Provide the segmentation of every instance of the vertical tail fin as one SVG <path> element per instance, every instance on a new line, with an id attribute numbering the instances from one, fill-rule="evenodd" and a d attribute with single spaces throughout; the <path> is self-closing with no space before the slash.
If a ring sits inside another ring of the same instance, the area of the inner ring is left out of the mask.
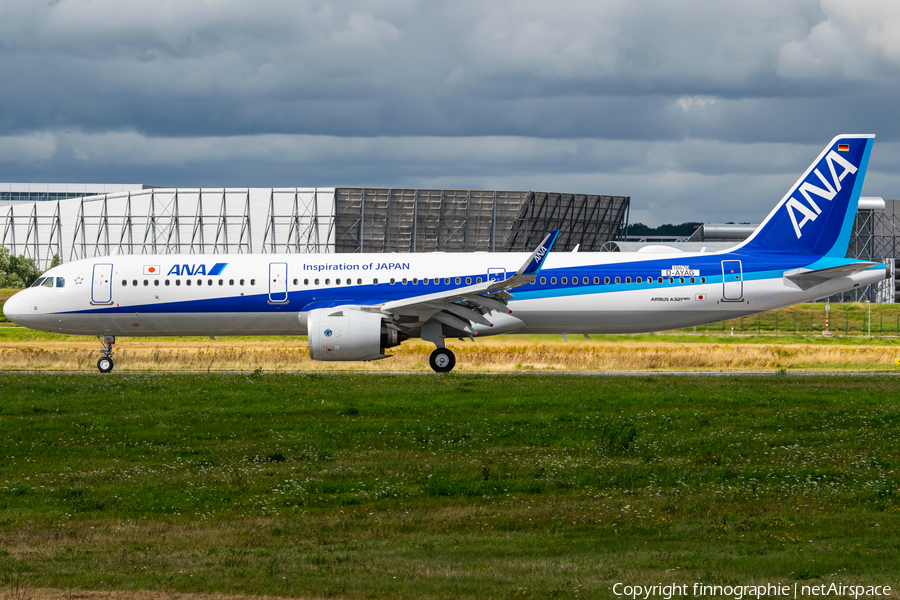
<path id="1" fill-rule="evenodd" d="M 746 242 L 738 247 L 744 250 L 756 250 L 838 257 L 845 257 L 875 135 L 862 134 L 858 135 L 841 135 L 834 138 Z"/>

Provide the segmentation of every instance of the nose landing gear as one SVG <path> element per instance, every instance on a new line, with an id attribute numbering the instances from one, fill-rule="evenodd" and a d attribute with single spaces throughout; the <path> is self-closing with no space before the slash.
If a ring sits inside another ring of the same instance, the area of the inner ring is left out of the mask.
<path id="1" fill-rule="evenodd" d="M 97 365 L 98 368 L 101 373 L 108 373 L 112 371 L 114 366 L 114 363 L 111 357 L 114 354 L 113 347 L 115 343 L 115 336 L 104 336 L 101 341 L 100 335 L 96 337 L 100 340 L 104 349 L 100 352 L 103 356 L 98 360 Z"/>

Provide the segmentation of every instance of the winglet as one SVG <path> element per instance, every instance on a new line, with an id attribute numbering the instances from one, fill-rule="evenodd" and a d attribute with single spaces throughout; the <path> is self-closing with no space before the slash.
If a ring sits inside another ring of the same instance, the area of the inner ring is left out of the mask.
<path id="1" fill-rule="evenodd" d="M 559 234 L 559 230 L 550 231 L 539 246 L 517 272 L 515 276 L 529 275 L 533 275 L 538 273 L 556 240 Z"/>

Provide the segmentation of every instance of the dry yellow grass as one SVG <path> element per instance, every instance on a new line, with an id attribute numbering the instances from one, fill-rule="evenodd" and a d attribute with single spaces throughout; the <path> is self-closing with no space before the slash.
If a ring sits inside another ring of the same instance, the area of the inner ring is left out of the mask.
<path id="1" fill-rule="evenodd" d="M 688 371 L 827 370 L 882 371 L 895 369 L 896 347 L 798 344 L 784 345 L 575 341 L 525 341 L 514 338 L 498 338 L 448 344 L 457 356 L 457 370 L 465 372 L 552 371 Z M 163 341 L 134 338 L 118 340 L 116 360 L 117 371 L 193 371 L 254 370 L 260 368 L 267 371 L 430 371 L 427 358 L 434 347 L 420 341 L 410 341 L 392 350 L 393 358 L 372 362 L 318 362 L 310 360 L 306 340 L 223 340 L 213 341 L 192 339 Z M 92 370 L 99 355 L 99 344 L 94 340 L 59 342 L 6 342 L 0 343 L 0 368 L 8 370 L 48 370 L 79 371 Z"/>

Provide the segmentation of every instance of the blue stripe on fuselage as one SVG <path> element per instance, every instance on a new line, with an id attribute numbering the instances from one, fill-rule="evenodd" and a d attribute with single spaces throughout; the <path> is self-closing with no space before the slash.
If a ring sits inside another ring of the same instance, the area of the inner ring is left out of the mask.
<path id="1" fill-rule="evenodd" d="M 706 277 L 706 285 L 722 283 L 722 260 L 741 260 L 743 281 L 780 278 L 785 271 L 803 267 L 822 268 L 856 262 L 852 259 L 825 258 L 811 255 L 797 255 L 775 252 L 750 256 L 740 253 L 714 254 L 681 258 L 677 256 L 608 264 L 599 264 L 559 268 L 543 268 L 536 283 L 511 290 L 517 298 L 530 299 L 627 291 L 638 289 L 668 289 L 700 284 L 700 277 Z M 486 273 L 460 275 L 461 284 L 445 284 L 442 277 L 437 284 L 390 283 L 340 286 L 289 291 L 287 303 L 269 303 L 267 291 L 245 295 L 109 307 L 100 307 L 70 312 L 76 314 L 110 313 L 115 314 L 135 312 L 152 313 L 287 312 L 301 312 L 311 305 L 319 307 L 337 304 L 355 304 L 372 305 L 429 293 L 435 293 L 462 287 L 466 278 L 487 277 Z M 699 272 L 695 284 L 680 283 L 677 276 L 670 285 L 667 277 L 659 284 L 661 272 L 672 268 L 673 263 L 686 265 Z M 653 278 L 653 284 L 621 283 L 602 284 L 606 276 L 613 281 L 617 276 L 623 278 Z M 569 281 L 577 276 L 578 285 L 561 285 L 563 276 Z M 557 284 L 550 284 L 551 277 L 557 277 Z M 598 277 L 601 283 L 593 284 L 593 277 Z M 218 263 L 213 268 L 223 267 L 228 263 Z M 587 286 L 583 282 L 584 277 L 590 278 Z M 122 294 L 122 290 L 115 290 L 114 295 Z M 539 282 L 545 277 L 545 285 Z"/>

